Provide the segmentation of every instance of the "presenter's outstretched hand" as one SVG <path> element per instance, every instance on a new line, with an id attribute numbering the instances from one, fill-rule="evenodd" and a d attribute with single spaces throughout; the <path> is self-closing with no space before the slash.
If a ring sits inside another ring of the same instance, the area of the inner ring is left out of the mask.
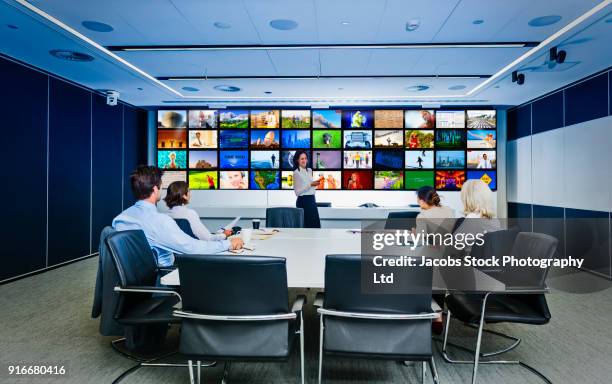
<path id="1" fill-rule="evenodd" d="M 235 250 L 242 249 L 244 244 L 242 239 L 237 237 L 235 237 L 230 239 L 230 250 Z"/>

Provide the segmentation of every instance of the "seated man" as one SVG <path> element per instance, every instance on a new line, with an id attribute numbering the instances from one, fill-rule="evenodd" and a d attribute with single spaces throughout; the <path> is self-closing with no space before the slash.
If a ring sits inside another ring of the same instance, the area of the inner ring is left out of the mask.
<path id="1" fill-rule="evenodd" d="M 195 239 L 184 233 L 172 218 L 157 211 L 156 204 L 161 198 L 161 180 L 163 171 L 153 166 L 140 166 L 130 174 L 131 189 L 137 201 L 133 206 L 125 210 L 114 219 L 112 223 L 113 228 L 118 231 L 138 229 L 143 230 L 150 246 L 158 258 L 158 267 L 166 267 L 174 265 L 174 253 L 201 254 L 208 254 L 243 248 L 243 243 L 240 238 L 234 238 L 227 240 L 204 241 Z"/>

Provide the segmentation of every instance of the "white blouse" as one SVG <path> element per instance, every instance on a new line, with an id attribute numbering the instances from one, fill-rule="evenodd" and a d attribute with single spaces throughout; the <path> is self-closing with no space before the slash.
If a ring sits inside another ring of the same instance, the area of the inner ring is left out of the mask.
<path id="1" fill-rule="evenodd" d="M 198 239 L 207 241 L 218 240 L 225 240 L 226 238 L 225 234 L 212 234 L 208 229 L 201 221 L 199 216 L 196 211 L 185 206 L 175 206 L 166 213 L 171 217 L 175 219 L 184 219 L 188 220 L 192 230 L 194 234 Z"/>
<path id="2" fill-rule="evenodd" d="M 308 168 L 307 169 L 299 168 L 293 171 L 293 185 L 296 196 L 314 195 L 316 191 L 316 188 L 310 185 L 313 181 L 312 176 L 312 169 Z"/>

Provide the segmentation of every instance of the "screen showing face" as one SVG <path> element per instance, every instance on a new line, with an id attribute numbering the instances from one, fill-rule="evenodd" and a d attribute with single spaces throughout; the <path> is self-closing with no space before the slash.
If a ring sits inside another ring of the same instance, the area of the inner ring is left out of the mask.
<path id="1" fill-rule="evenodd" d="M 285 170 L 293 170 L 294 168 L 294 156 L 296 152 L 296 150 L 291 150 L 287 151 L 282 151 L 281 156 L 282 157 L 281 164 L 281 168 Z M 308 163 L 307 168 L 312 168 L 311 159 L 311 155 L 309 151 L 306 151 L 308 159 Z"/>
<path id="2" fill-rule="evenodd" d="M 496 169 L 496 151 L 487 151 L 467 150 L 467 168 L 472 169 Z"/>
<path id="3" fill-rule="evenodd" d="M 372 171 L 356 170 L 350 171 L 343 171 L 343 189 L 350 190 L 369 190 L 373 189 L 373 175 Z"/>
<path id="4" fill-rule="evenodd" d="M 435 143 L 434 140 L 434 130 L 405 130 L 405 142 L 406 148 L 411 149 L 427 149 L 434 148 Z"/>
<path id="5" fill-rule="evenodd" d="M 194 149 L 201 149 L 210 148 L 212 149 L 217 148 L 217 130 L 189 130 L 189 148 Z"/>
<path id="6" fill-rule="evenodd" d="M 214 110 L 190 110 L 188 115 L 189 117 L 189 129 L 214 129 L 218 126 L 217 122 L 218 118 L 218 111 Z"/>
<path id="7" fill-rule="evenodd" d="M 244 190 L 249 189 L 249 182 L 248 171 L 220 171 L 220 189 L 239 189 Z"/>
<path id="8" fill-rule="evenodd" d="M 404 116 L 405 128 L 410 129 L 433 129 L 436 127 L 436 123 L 434 110 L 406 110 Z"/>

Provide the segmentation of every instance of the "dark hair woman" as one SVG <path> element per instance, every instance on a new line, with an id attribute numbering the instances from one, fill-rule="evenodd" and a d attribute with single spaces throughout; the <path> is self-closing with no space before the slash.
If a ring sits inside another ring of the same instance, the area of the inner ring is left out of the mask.
<path id="1" fill-rule="evenodd" d="M 309 160 L 307 152 L 302 150 L 297 150 L 293 157 L 293 183 L 294 191 L 297 197 L 296 203 L 296 207 L 304 209 L 304 228 L 320 228 L 320 221 L 315 196 L 316 190 L 316 186 L 319 185 L 319 180 L 313 182 L 312 169 L 308 167 Z"/>
<path id="2" fill-rule="evenodd" d="M 436 190 L 430 186 L 425 186 L 420 188 L 416 191 L 417 197 L 417 202 L 422 210 L 417 217 L 417 232 L 434 233 L 451 233 L 455 220 L 455 215 L 452 209 L 441 204 L 441 199 Z"/>

